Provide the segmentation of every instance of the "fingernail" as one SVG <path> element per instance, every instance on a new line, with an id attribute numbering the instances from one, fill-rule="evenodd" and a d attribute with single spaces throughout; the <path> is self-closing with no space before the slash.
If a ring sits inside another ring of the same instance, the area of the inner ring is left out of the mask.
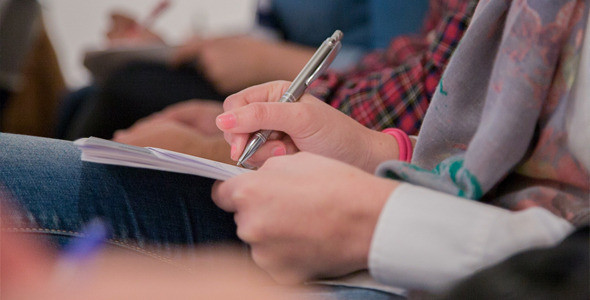
<path id="1" fill-rule="evenodd" d="M 229 129 L 233 128 L 236 124 L 236 118 L 234 114 L 232 113 L 223 113 L 217 117 L 217 124 L 220 129 Z"/>
<path id="2" fill-rule="evenodd" d="M 272 149 L 271 152 L 273 156 L 281 156 L 286 154 L 286 149 L 283 147 L 276 147 Z"/>

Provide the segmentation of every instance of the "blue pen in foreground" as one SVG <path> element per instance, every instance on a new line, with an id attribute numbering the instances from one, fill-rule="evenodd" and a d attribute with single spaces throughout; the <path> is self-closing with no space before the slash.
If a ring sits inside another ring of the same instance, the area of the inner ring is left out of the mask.
<path id="1" fill-rule="evenodd" d="M 98 219 L 93 219 L 85 225 L 79 238 L 75 239 L 65 247 L 62 257 L 58 261 L 55 270 L 54 278 L 58 283 L 66 282 L 72 279 L 76 274 L 84 265 L 88 261 L 96 255 L 102 248 L 109 234 L 109 232 L 104 222 Z"/>

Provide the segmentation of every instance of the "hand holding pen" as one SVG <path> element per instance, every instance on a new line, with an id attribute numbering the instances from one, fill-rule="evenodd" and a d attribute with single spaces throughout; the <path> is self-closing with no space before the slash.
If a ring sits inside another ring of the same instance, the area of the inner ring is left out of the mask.
<path id="1" fill-rule="evenodd" d="M 155 6 L 143 20 L 137 22 L 133 17 L 121 12 L 112 12 L 110 16 L 110 21 L 109 28 L 106 35 L 110 46 L 128 46 L 154 44 L 164 44 L 164 40 L 158 35 L 151 31 L 151 29 L 155 23 L 171 5 L 171 0 L 162 0 Z"/>
<path id="2" fill-rule="evenodd" d="M 143 20 L 142 24 L 143 28 L 148 29 L 152 27 L 155 22 L 162 14 L 165 11 L 169 8 L 171 4 L 171 0 L 162 0 L 153 8 L 148 16 Z"/>
<path id="3" fill-rule="evenodd" d="M 296 102 L 303 94 L 307 87 L 325 71 L 334 59 L 341 47 L 340 41 L 343 35 L 341 31 L 336 30 L 331 37 L 325 40 L 294 80 L 278 102 Z M 255 133 L 247 145 L 244 151 L 238 161 L 238 165 L 247 166 L 243 164 L 259 149 L 261 145 L 265 143 L 273 130 L 262 130 Z"/>
<path id="4" fill-rule="evenodd" d="M 278 102 L 296 84 L 283 81 L 276 81 L 250 87 L 228 97 L 223 103 L 224 113 L 216 117 L 216 125 L 224 133 L 224 137 L 231 147 L 230 158 L 236 162 L 242 155 L 248 144 L 252 139 L 252 133 L 262 129 L 276 130 L 280 134 L 274 134 L 254 152 L 247 162 L 243 159 L 242 162 L 254 167 L 260 167 L 268 158 L 302 151 L 314 153 L 353 165 L 373 173 L 377 165 L 384 161 L 398 158 L 397 145 L 390 135 L 370 129 L 327 103 L 309 94 L 303 94 L 296 103 Z M 307 77 L 313 80 L 315 76 Z"/>

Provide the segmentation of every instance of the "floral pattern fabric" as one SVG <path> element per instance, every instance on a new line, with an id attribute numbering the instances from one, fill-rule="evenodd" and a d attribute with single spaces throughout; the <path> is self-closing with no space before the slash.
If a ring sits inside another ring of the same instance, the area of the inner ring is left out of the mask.
<path id="1" fill-rule="evenodd" d="M 581 54 L 588 13 L 587 0 L 481 0 L 477 8 L 471 24 L 448 66 L 426 115 L 414 153 L 413 163 L 387 162 L 380 167 L 379 174 L 470 199 L 476 199 L 513 210 L 518 210 L 533 206 L 541 206 L 577 225 L 590 223 L 589 195 L 590 187 L 590 174 L 568 149 L 566 124 L 567 108 L 572 98 L 572 88 Z"/>

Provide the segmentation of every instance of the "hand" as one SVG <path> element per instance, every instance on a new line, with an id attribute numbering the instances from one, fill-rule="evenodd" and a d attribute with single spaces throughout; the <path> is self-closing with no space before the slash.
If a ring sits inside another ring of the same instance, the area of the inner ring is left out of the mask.
<path id="1" fill-rule="evenodd" d="M 224 104 L 225 113 L 219 116 L 216 121 L 219 128 L 224 131 L 226 140 L 231 146 L 231 158 L 236 161 L 242 152 L 251 133 L 261 129 L 270 129 L 285 132 L 287 136 L 271 139 L 261 147 L 247 163 L 259 167 L 268 157 L 288 153 L 292 153 L 302 150 L 334 158 L 353 165 L 372 173 L 378 164 L 385 160 L 399 158 L 397 144 L 394 138 L 388 135 L 368 129 L 339 111 L 316 98 L 306 94 L 296 103 L 270 103 L 279 99 L 289 86 L 289 82 L 273 82 L 249 88 L 227 98 Z"/>
<path id="2" fill-rule="evenodd" d="M 203 39 L 197 36 L 191 38 L 185 45 L 179 48 L 175 56 L 174 63 L 178 64 L 183 62 L 197 60 L 198 64 L 205 75 L 220 92 L 229 94 L 253 85 L 272 80 L 283 79 L 293 79 L 313 54 L 313 49 L 292 44 L 270 42 L 247 36 L 236 36 L 208 39 Z"/>
<path id="3" fill-rule="evenodd" d="M 198 37 L 194 37 L 183 46 L 178 49 L 174 61 L 179 62 L 195 59 L 196 57 L 199 66 L 206 76 L 221 93 L 229 93 L 234 92 L 250 85 L 262 82 L 260 76 L 260 67 L 265 59 L 264 54 L 266 50 L 267 43 L 257 39 L 245 36 L 234 36 L 210 39 L 202 39 Z"/>
<path id="4" fill-rule="evenodd" d="M 265 270 L 276 280 L 282 283 L 296 283 L 315 279 L 339 276 L 367 268 L 369 248 L 378 217 L 386 200 L 397 185 L 395 181 L 379 178 L 348 165 L 323 157 L 304 152 L 293 155 L 271 158 L 257 171 L 244 174 L 230 179 L 224 182 L 216 182 L 213 188 L 212 196 L 215 203 L 224 210 L 235 213 L 234 217 L 237 225 L 237 234 L 244 241 L 250 245 L 252 257 L 259 267 Z"/>
<path id="5" fill-rule="evenodd" d="M 229 249 L 213 249 L 185 250 L 184 257 L 191 257 L 186 262 L 181 259 L 174 260 L 175 266 L 149 257 L 115 249 L 106 249 L 101 253 L 76 271 L 71 278 L 56 278 L 55 255 L 50 255 L 48 246 L 37 243 L 31 243 L 24 234 L 2 233 L 0 248 L 2 255 L 2 299 L 22 300 L 31 299 L 39 299 L 56 300 L 60 299 L 115 300 L 142 299 L 148 300 L 167 299 L 283 299 L 293 291 L 278 288 L 274 282 L 250 262 L 243 259 L 243 253 Z M 197 266 L 192 272 L 176 266 L 185 266 L 190 264 Z M 183 249 L 175 249 L 178 253 Z"/>
<path id="6" fill-rule="evenodd" d="M 108 42 L 110 47 L 123 46 L 133 46 L 155 44 L 165 44 L 162 38 L 153 32 L 143 27 L 133 18 L 125 14 L 117 12 L 113 12 L 110 16 L 110 21 L 109 28 L 106 34 Z"/>
<path id="7" fill-rule="evenodd" d="M 148 117 L 147 119 L 158 119 L 174 121 L 181 123 L 192 128 L 204 136 L 213 136 L 217 135 L 221 136 L 223 134 L 217 127 L 215 123 L 216 117 L 223 112 L 222 103 L 217 101 L 203 100 L 190 100 L 171 105 L 167 107 L 163 110 Z"/>
<path id="8" fill-rule="evenodd" d="M 225 247 L 190 249 L 167 249 L 172 253 L 177 253 L 171 264 L 151 257 L 108 246 L 95 257 L 88 258 L 80 268 L 73 270 L 74 274 L 57 272 L 58 253 L 40 239 L 34 239 L 35 235 L 24 233 L 14 233 L 3 230 L 0 236 L 0 246 L 2 274 L 1 291 L 2 299 L 22 300 L 29 299 L 85 299 L 89 300 L 110 299 L 116 300 L 143 299 L 288 299 L 287 295 L 299 295 L 286 289 L 279 289 L 274 282 L 248 259 L 244 257 L 242 249 L 234 249 Z M 4 205 L 6 201 L 1 200 L 0 212 L 15 215 L 21 212 Z M 14 227 L 7 223 L 6 218 L 0 218 L 0 227 L 4 229 Z M 293 300 L 303 298 L 294 296 Z"/>
<path id="9" fill-rule="evenodd" d="M 230 149 L 220 134 L 207 136 L 202 134 L 193 128 L 176 121 L 157 118 L 152 118 L 139 121 L 128 129 L 116 131 L 114 135 L 113 140 L 117 142 L 143 147 L 156 147 L 214 160 L 233 164 L 229 156 Z"/>

